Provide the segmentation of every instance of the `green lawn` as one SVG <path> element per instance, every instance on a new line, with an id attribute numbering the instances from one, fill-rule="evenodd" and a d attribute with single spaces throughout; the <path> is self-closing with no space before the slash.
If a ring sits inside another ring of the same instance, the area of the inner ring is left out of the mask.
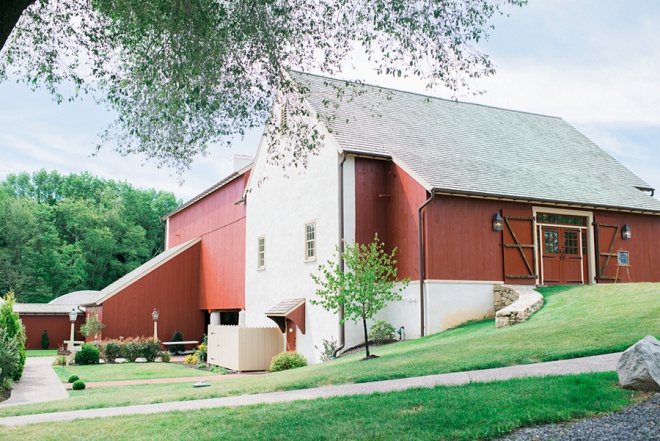
<path id="1" fill-rule="evenodd" d="M 42 349 L 37 350 L 31 349 L 33 350 L 26 350 L 26 356 L 29 357 L 44 357 L 57 356 L 57 349 L 41 350 Z"/>
<path id="2" fill-rule="evenodd" d="M 120 364 L 107 364 L 76 366 L 55 366 L 53 367 L 58 376 L 62 381 L 66 382 L 71 375 L 76 375 L 82 380 L 86 382 L 115 381 L 124 380 L 139 380 L 163 378 L 198 377 L 204 376 L 215 375 L 214 373 L 186 367 L 178 364 L 168 363 L 122 363 Z"/>
<path id="3" fill-rule="evenodd" d="M 568 420 L 621 409 L 635 400 L 635 394 L 615 387 L 616 373 L 599 373 L 570 376 L 520 379 L 488 383 L 475 383 L 462 386 L 410 390 L 372 395 L 343 397 L 286 403 L 109 418 L 42 424 L 0 429 L 0 438 L 17 440 L 104 439 L 123 440 L 150 439 L 212 440 L 377 440 L 386 439 L 409 440 L 459 440 L 490 439 L 510 432 L 519 427 Z"/>
<path id="4" fill-rule="evenodd" d="M 194 390 L 187 384 L 147 385 L 103 388 L 71 392 L 68 400 L 50 403 L 0 408 L 0 416 L 136 404 L 297 389 L 333 384 L 353 383 L 504 366 L 615 352 L 623 350 L 648 334 L 660 337 L 660 284 L 622 284 L 575 287 L 555 287 L 541 290 L 546 298 L 545 306 L 526 322 L 508 328 L 496 329 L 492 319 L 467 325 L 420 339 L 403 342 L 374 349 L 379 358 L 361 362 L 362 354 L 356 354 L 328 362 L 294 370 L 252 377 L 230 378 L 212 382 L 212 387 Z"/>

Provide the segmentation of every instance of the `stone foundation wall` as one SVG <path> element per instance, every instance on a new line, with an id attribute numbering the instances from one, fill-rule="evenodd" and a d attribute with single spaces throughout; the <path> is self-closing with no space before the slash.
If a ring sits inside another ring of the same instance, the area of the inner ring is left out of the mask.
<path id="1" fill-rule="evenodd" d="M 494 304 L 496 312 L 496 328 L 506 327 L 526 320 L 543 306 L 543 299 L 542 295 L 529 286 L 494 285 Z"/>

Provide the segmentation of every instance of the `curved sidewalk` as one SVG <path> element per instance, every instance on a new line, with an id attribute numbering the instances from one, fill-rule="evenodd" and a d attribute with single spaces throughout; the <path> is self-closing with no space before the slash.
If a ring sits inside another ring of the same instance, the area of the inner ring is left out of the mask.
<path id="1" fill-rule="evenodd" d="M 25 404 L 59 400 L 68 398 L 68 394 L 63 384 L 57 376 L 52 368 L 52 364 L 56 357 L 28 357 L 26 361 L 21 381 L 14 383 L 11 395 L 9 399 L 0 403 L 0 407 L 5 407 Z"/>
<path id="2" fill-rule="evenodd" d="M 473 382 L 483 382 L 533 376 L 560 375 L 610 371 L 616 370 L 616 364 L 621 354 L 617 353 L 590 357 L 500 368 L 452 373 L 365 383 L 340 385 L 298 390 L 198 400 L 120 407 L 83 410 L 0 418 L 0 425 L 13 426 L 37 423 L 67 421 L 77 419 L 142 414 L 149 414 L 173 411 L 184 411 L 200 409 L 302 400 L 395 391 L 418 387 L 432 387 L 440 385 L 458 385 Z"/>

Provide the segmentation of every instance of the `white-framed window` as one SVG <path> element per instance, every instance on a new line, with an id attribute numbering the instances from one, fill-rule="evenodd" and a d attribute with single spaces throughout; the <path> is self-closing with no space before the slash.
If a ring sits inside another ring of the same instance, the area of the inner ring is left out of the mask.
<path id="1" fill-rule="evenodd" d="M 265 267 L 265 236 L 262 236 L 258 238 L 258 248 L 257 265 L 257 269 L 264 269 Z"/>
<path id="2" fill-rule="evenodd" d="M 305 261 L 312 261 L 316 260 L 316 243 L 315 220 L 306 224 L 305 225 Z"/>

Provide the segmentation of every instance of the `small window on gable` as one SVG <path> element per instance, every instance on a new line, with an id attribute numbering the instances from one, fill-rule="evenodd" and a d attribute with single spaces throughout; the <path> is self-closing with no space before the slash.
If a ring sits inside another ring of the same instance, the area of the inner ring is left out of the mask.
<path id="1" fill-rule="evenodd" d="M 264 238 L 263 236 L 258 238 L 258 252 L 257 265 L 257 269 L 264 269 L 265 267 L 265 236 Z"/>
<path id="2" fill-rule="evenodd" d="M 315 222 L 310 222 L 305 225 L 305 261 L 312 261 L 316 259 L 315 233 Z"/>

